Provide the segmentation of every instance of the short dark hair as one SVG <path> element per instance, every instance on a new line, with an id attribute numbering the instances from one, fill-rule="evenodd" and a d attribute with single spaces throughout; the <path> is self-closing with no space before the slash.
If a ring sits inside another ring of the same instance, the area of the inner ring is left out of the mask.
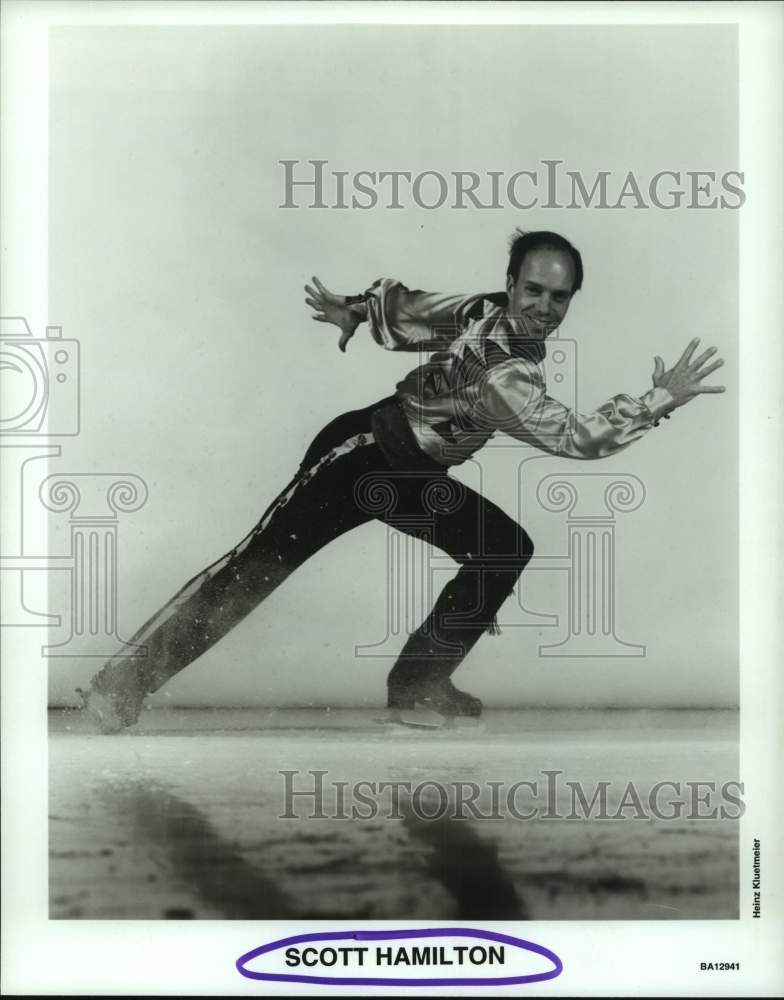
<path id="1" fill-rule="evenodd" d="M 581 254 L 569 241 L 559 234 L 548 231 L 526 232 L 517 228 L 510 239 L 510 253 L 507 274 L 516 282 L 524 257 L 530 252 L 541 249 L 548 249 L 563 252 L 573 261 L 575 276 L 572 293 L 579 291 L 582 286 L 584 273 Z"/>

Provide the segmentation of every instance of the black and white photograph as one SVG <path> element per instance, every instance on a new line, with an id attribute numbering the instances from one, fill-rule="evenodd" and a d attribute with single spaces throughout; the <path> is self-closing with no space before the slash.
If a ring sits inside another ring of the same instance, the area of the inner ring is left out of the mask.
<path id="1" fill-rule="evenodd" d="M 525 995 L 777 995 L 782 984 L 780 807 L 775 798 L 781 706 L 778 546 L 781 540 L 781 124 L 782 5 L 364 4 L 9 4 L 2 24 L 8 134 L 23 136 L 4 156 L 2 341 L 4 860 L 4 991 L 19 994 L 181 993 L 301 995 L 336 987 L 354 995 Z"/>

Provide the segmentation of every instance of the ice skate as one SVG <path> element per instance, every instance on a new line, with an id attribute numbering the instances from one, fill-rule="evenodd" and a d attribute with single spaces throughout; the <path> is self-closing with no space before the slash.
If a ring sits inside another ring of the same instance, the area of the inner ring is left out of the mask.
<path id="1" fill-rule="evenodd" d="M 102 734 L 111 734 L 119 732 L 135 724 L 138 720 L 146 693 L 140 690 L 120 691 L 102 691 L 91 687 L 87 692 L 80 688 L 75 689 L 81 698 L 83 710 Z"/>
<path id="2" fill-rule="evenodd" d="M 388 685 L 387 721 L 417 728 L 452 728 L 458 716 L 479 719 L 483 706 L 481 700 L 455 687 L 449 678 L 405 686 L 393 683 Z"/>

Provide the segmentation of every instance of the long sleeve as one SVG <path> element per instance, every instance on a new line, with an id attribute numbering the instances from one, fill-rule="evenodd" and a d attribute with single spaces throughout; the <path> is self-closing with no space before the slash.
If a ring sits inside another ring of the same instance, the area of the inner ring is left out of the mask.
<path id="1" fill-rule="evenodd" d="M 599 459 L 620 451 L 642 436 L 674 407 L 673 397 L 664 388 L 653 388 L 639 398 L 624 394 L 616 395 L 590 414 L 580 414 L 546 395 L 542 377 L 516 363 L 498 366 L 490 373 L 482 394 L 483 408 L 495 427 L 515 438 L 552 454 L 579 459 Z"/>
<path id="2" fill-rule="evenodd" d="M 434 351 L 446 348 L 461 332 L 460 324 L 468 311 L 482 299 L 482 295 L 449 295 L 409 289 L 396 280 L 387 278 L 376 281 L 366 293 L 367 318 L 373 339 L 387 350 L 417 350 Z"/>

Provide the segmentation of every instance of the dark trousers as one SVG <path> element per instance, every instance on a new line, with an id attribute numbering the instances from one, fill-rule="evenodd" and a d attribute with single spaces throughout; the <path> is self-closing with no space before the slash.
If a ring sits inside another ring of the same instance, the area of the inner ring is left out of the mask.
<path id="1" fill-rule="evenodd" d="M 371 436 L 371 407 L 340 416 L 324 428 L 309 447 L 298 473 L 249 534 L 236 547 L 189 582 L 133 636 L 132 642 L 146 646 L 146 657 L 138 659 L 120 655 L 110 660 L 93 680 L 93 687 L 106 690 L 131 687 L 151 693 L 214 645 L 319 549 L 349 530 L 375 519 L 426 541 L 447 553 L 460 565 L 458 573 L 445 585 L 428 617 L 408 639 L 389 676 L 388 683 L 406 685 L 449 677 L 493 620 L 534 551 L 526 531 L 492 503 L 448 475 L 445 468 L 426 461 L 411 469 L 393 468 Z"/>

